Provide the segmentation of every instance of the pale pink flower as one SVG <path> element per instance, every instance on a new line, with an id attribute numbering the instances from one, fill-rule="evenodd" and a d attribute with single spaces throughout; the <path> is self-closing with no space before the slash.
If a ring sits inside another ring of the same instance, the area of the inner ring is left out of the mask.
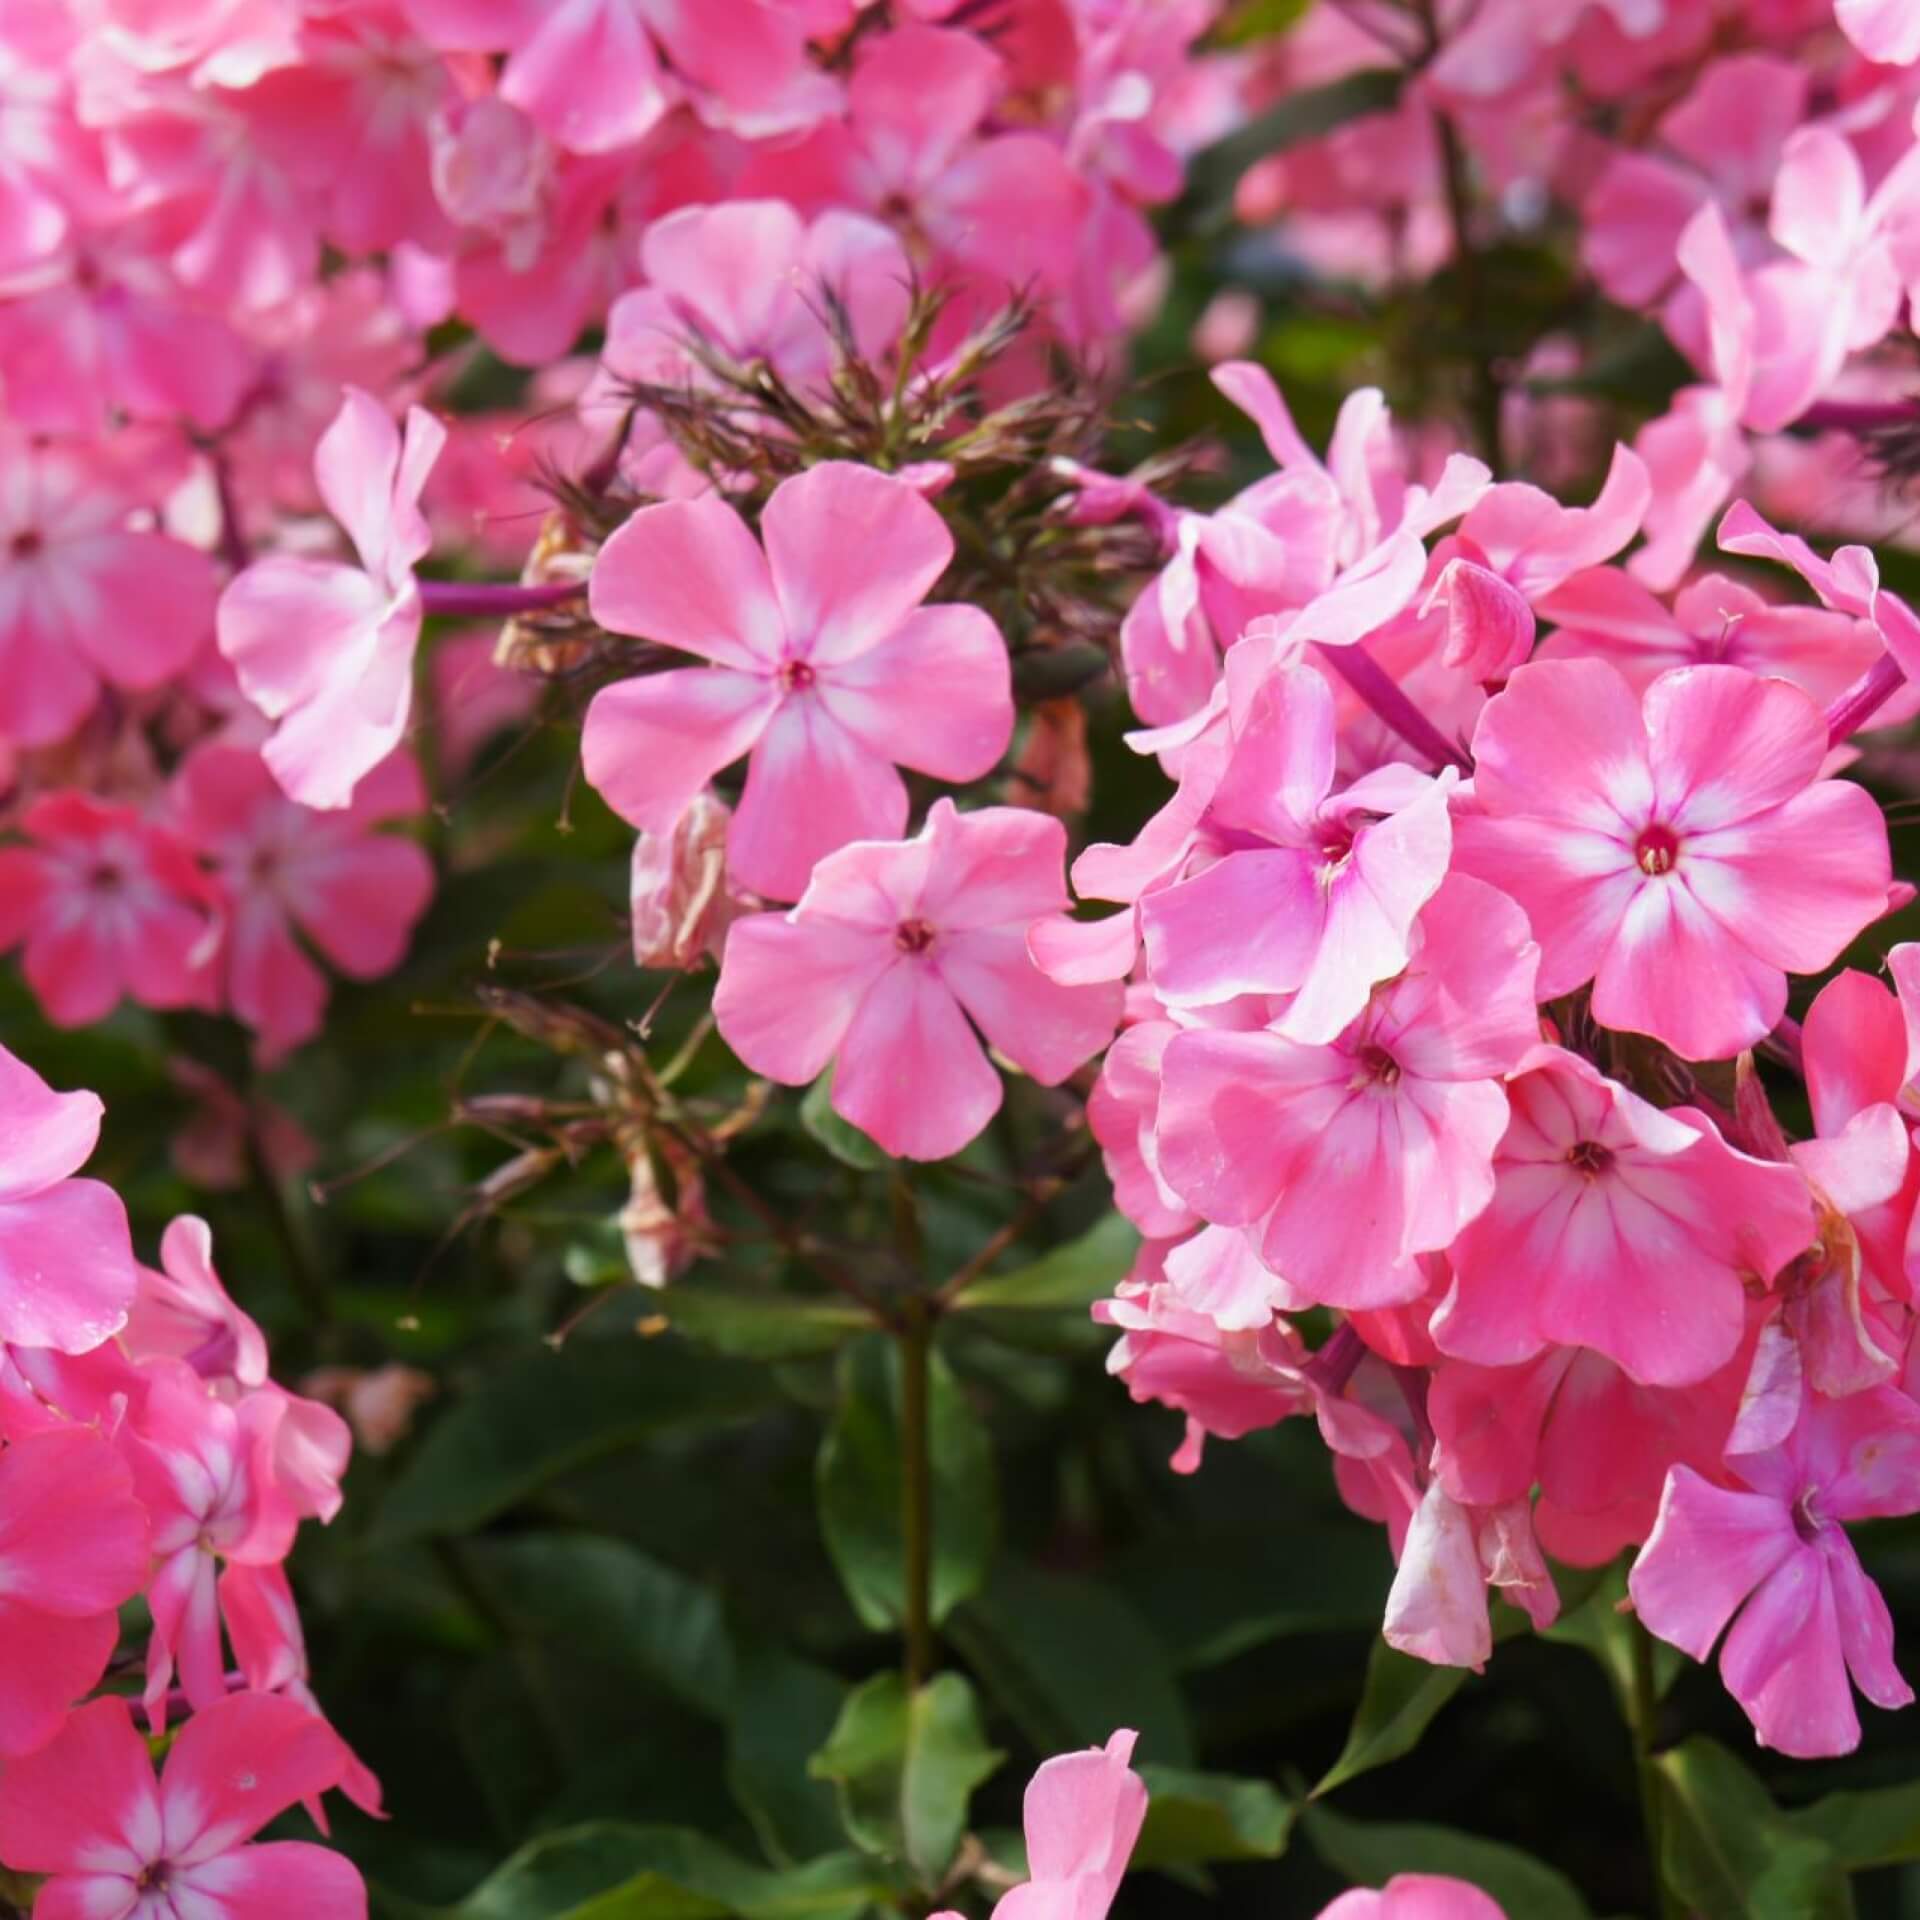
<path id="1" fill-rule="evenodd" d="M 1492 1587 L 1526 1612 L 1537 1630 L 1545 1630 L 1559 1614 L 1558 1593 L 1533 1530 L 1530 1503 L 1525 1495 L 1497 1507 L 1471 1508 L 1458 1503 L 1437 1478 L 1426 1485 L 1397 1550 L 1398 1563 L 1383 1617 L 1383 1637 L 1390 1647 L 1432 1663 L 1482 1670 L 1494 1648 L 1487 1592 Z"/>
<path id="2" fill-rule="evenodd" d="M 55 1735 L 71 1706 L 98 1683 L 119 1639 L 118 1607 L 140 1591 L 148 1566 L 148 1524 L 127 1469 L 108 1440 L 92 1427 L 75 1425 L 12 1437 L 0 1458 L 0 1625 L 9 1654 L 0 1681 L 0 1754 L 17 1757 Z"/>
<path id="3" fill-rule="evenodd" d="M 419 407 L 409 409 L 404 442 L 383 405 L 359 388 L 348 387 L 340 412 L 319 442 L 313 464 L 321 497 L 354 543 L 360 567 L 277 554 L 255 563 L 228 585 L 217 608 L 218 641 L 247 698 L 277 725 L 261 754 L 286 792 L 306 806 L 328 809 L 346 807 L 358 782 L 389 755 L 402 738 L 411 710 L 413 663 L 422 623 L 422 601 L 413 566 L 431 549 L 431 533 L 417 503 L 429 471 L 445 439 L 444 429 Z"/>
<path id="4" fill-rule="evenodd" d="M 1294 1041 L 1329 1042 L 1357 1015 L 1372 987 L 1405 967 L 1414 921 L 1446 874 L 1451 846 L 1448 800 L 1453 774 L 1436 781 L 1404 765 L 1381 769 L 1334 794 L 1336 732 L 1334 698 L 1326 680 L 1312 667 L 1281 668 L 1261 683 L 1233 727 L 1233 746 L 1202 821 L 1225 851 L 1141 900 L 1140 925 L 1155 990 L 1171 1006 L 1213 1005 L 1244 993 L 1293 994 L 1275 1029 Z"/>
<path id="5" fill-rule="evenodd" d="M 24 945 L 24 974 L 50 1020 L 60 1026 L 84 1026 L 107 1016 L 124 995 L 152 1008 L 169 1009 L 209 1004 L 207 965 L 215 935 L 212 891 L 185 844 L 171 830 L 128 807 L 105 804 L 77 791 L 46 794 L 28 807 L 20 822 L 28 844 L 0 849 L 0 949 Z"/>
<path id="6" fill-rule="evenodd" d="M 1552 660 L 1524 666 L 1485 711 L 1475 732 L 1474 809 L 1455 818 L 1455 861 L 1511 893 L 1526 910 L 1542 950 L 1539 993 L 1548 1000 L 1593 981 L 1592 1013 L 1605 1026 L 1651 1034 L 1691 1060 L 1727 1058 L 1768 1034 L 1786 1008 L 1786 974 L 1819 972 L 1886 909 L 1891 859 L 1880 809 L 1862 787 L 1818 778 L 1828 749 L 1822 712 L 1799 688 L 1724 665 L 1681 669 L 1657 678 L 1639 701 L 1616 669 L 1598 660 Z"/>
<path id="7" fill-rule="evenodd" d="M 344 809 L 320 813 L 287 797 L 257 751 L 213 740 L 196 748 L 177 771 L 170 793 L 170 813 L 180 832 L 212 870 L 222 904 L 220 943 L 213 962 L 225 1004 L 260 1036 L 263 1055 L 275 1059 L 319 1032 L 330 986 L 301 938 L 351 979 L 374 979 L 398 966 L 434 888 L 433 862 L 416 842 L 375 830 L 388 821 L 418 816 L 425 808 L 425 790 L 412 757 L 398 750 L 364 776 Z"/>
<path id="8" fill-rule="evenodd" d="M 1145 1817 L 1148 1795 L 1143 1781 L 1128 1765 L 1138 1734 L 1124 1729 L 1113 1734 L 1104 1748 L 1091 1748 L 1051 1758 L 1040 1766 L 1025 1790 L 1024 1823 L 1030 1880 L 1006 1893 L 995 1905 L 992 1920 L 1106 1920 Z"/>
<path id="9" fill-rule="evenodd" d="M 916 839 L 894 843 L 856 842 L 821 861 L 799 903 L 787 913 L 753 915 L 729 930 L 713 1007 L 722 1035 L 752 1070 L 789 1085 L 807 1084 L 835 1061 L 832 1106 L 891 1152 L 913 1159 L 942 1159 L 975 1138 L 1002 1103 L 1001 1080 L 967 1022 L 971 1020 L 994 1048 L 1043 1085 L 1057 1084 L 1109 1040 L 1121 1010 L 1118 984 L 1062 988 L 1041 973 L 1027 953 L 1028 928 L 1065 907 L 1065 832 L 1057 820 L 1025 810 L 994 807 L 962 815 L 943 797 Z"/>
<path id="10" fill-rule="evenodd" d="M 197 1920 L 253 1920 L 298 1914 L 302 1920 L 365 1920 L 368 1899 L 359 1874 L 342 1856 L 309 1842 L 288 1841 L 249 1845 L 257 1831 L 289 1806 L 339 1783 L 352 1757 L 323 1721 L 293 1701 L 253 1692 L 219 1700 L 193 1716 L 170 1749 L 160 1782 L 124 1699 L 104 1698 L 76 1712 L 57 1737 L 34 1754 L 10 1762 L 0 1783 L 0 1853 L 16 1871 L 50 1876 L 36 1898 L 42 1920 L 79 1920 L 111 1915 L 153 1920 L 190 1911 Z"/>
<path id="11" fill-rule="evenodd" d="M 1506 1088 L 1512 1114 L 1495 1160 L 1493 1197 L 1448 1251 L 1454 1282 L 1431 1325 L 1442 1352 L 1488 1366 L 1522 1362 L 1551 1344 L 1594 1347 L 1643 1385 L 1683 1385 L 1705 1379 L 1730 1359 L 1742 1338 L 1747 1284 L 1763 1287 L 1814 1237 L 1813 1206 L 1805 1182 L 1792 1165 L 1754 1159 L 1725 1144 L 1706 1115 L 1688 1107 L 1658 1110 L 1575 1054 L 1544 1045 Z"/>
<path id="12" fill-rule="evenodd" d="M 819 858 L 853 841 L 891 838 L 905 827 L 909 802 L 898 764 L 956 783 L 990 772 L 1011 738 L 1013 711 L 1005 647 L 991 618 L 973 606 L 920 604 L 952 558 L 953 542 L 938 513 L 905 482 L 847 462 L 826 462 L 780 484 L 761 517 L 765 552 L 733 509 L 715 497 L 644 507 L 605 543 L 591 581 L 591 610 L 601 625 L 693 653 L 710 663 L 623 681 L 596 694 L 586 717 L 581 751 L 587 778 L 622 817 L 647 832 L 666 833 L 713 775 L 748 754 L 747 783 L 728 835 L 728 864 L 741 885 L 776 899 L 798 898 Z"/>
<path id="13" fill-rule="evenodd" d="M 1507 1920 L 1503 1909 L 1489 1895 L 1467 1882 L 1445 1876 L 1421 1874 L 1396 1874 L 1378 1891 L 1356 1888 L 1343 1894 L 1321 1912 L 1317 1920 Z"/>
<path id="14" fill-rule="evenodd" d="M 38 746 L 65 739 L 94 707 L 104 683 L 134 691 L 156 687 L 184 668 L 212 634 L 216 582 L 208 557 L 183 543 L 132 524 L 139 500 L 101 461 L 62 445 L 34 445 L 16 432 L 0 435 L 0 735 L 20 746 Z"/>
<path id="15" fill-rule="evenodd" d="M 1630 1572 L 1629 1592 L 1647 1629 L 1704 1662 L 1731 1620 L 1720 1658 L 1721 1677 L 1753 1722 L 1759 1743 L 1802 1759 L 1850 1752 L 1861 1737 L 1848 1677 L 1876 1706 L 1899 1708 L 1915 1697 L 1893 1661 L 1894 1627 L 1878 1589 L 1864 1572 L 1841 1522 L 1920 1511 L 1920 1407 L 1893 1388 L 1878 1388 L 1836 1400 L 1807 1395 L 1788 1440 L 1767 1450 L 1730 1455 L 1726 1464 L 1741 1486 L 1717 1488 L 1684 1464 L 1671 1471 L 1656 1526 Z"/>
<path id="16" fill-rule="evenodd" d="M 1533 980 L 1538 955 L 1519 909 L 1489 886 L 1455 876 L 1428 903 L 1406 971 L 1375 993 L 1363 1012 L 1328 1044 L 1304 1044 L 1279 1032 L 1191 1031 L 1166 1045 L 1158 1120 L 1158 1159 L 1168 1185 L 1208 1221 L 1252 1229 L 1264 1261 L 1309 1301 L 1368 1308 L 1413 1299 L 1426 1288 L 1416 1255 L 1444 1249 L 1494 1194 L 1493 1154 L 1507 1125 L 1508 1103 L 1499 1081 L 1538 1044 Z"/>

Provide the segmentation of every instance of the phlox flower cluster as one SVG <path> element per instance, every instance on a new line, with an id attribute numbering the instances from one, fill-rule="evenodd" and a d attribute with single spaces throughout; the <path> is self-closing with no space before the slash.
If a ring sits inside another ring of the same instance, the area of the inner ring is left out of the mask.
<path id="1" fill-rule="evenodd" d="M 309 1688 L 302 1629 L 283 1565 L 301 1523 L 337 1513 L 351 1436 L 339 1415 L 274 1383 L 261 1330 L 229 1297 L 213 1266 L 210 1229 L 186 1215 L 165 1231 L 157 1270 L 136 1258 L 123 1205 L 109 1187 L 80 1173 L 94 1148 L 103 1110 L 90 1092 L 56 1092 L 13 1055 L 0 1052 L 0 1133 L 6 1145 L 0 1212 L 0 1608 L 8 1655 L 0 1670 L 0 1862 L 40 1881 L 36 1912 L 239 1920 L 294 1913 L 330 1920 L 364 1917 L 367 1897 L 356 1871 L 336 1853 L 305 1840 L 252 1844 L 260 1828 L 297 1803 L 323 1822 L 321 1796 L 336 1787 L 368 1812 L 379 1812 L 379 1784 L 327 1724 Z M 141 1598 L 150 1622 L 145 1647 L 123 1643 L 120 1608 Z M 157 1782 L 147 1743 L 173 1726 L 177 1734 Z"/>

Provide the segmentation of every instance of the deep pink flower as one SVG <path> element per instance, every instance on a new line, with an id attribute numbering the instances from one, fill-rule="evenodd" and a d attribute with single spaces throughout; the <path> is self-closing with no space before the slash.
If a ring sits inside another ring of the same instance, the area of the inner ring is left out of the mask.
<path id="1" fill-rule="evenodd" d="M 424 786 L 411 756 L 397 750 L 358 782 L 349 807 L 321 813 L 288 798 L 255 750 L 214 741 L 196 748 L 178 770 L 171 791 L 171 814 L 184 837 L 213 870 L 224 912 L 216 967 L 221 993 L 233 1012 L 260 1035 L 263 1054 L 276 1058 L 318 1032 L 329 994 L 327 979 L 302 946 L 301 936 L 351 979 L 375 979 L 398 964 L 433 891 L 433 862 L 417 843 L 375 830 L 383 823 L 424 811 Z"/>
<path id="2" fill-rule="evenodd" d="M 1040 1766 L 1026 1788 L 1023 1814 L 1030 1880 L 1006 1893 L 995 1905 L 992 1920 L 1106 1920 L 1146 1814 L 1148 1795 L 1144 1784 L 1128 1765 L 1138 1734 L 1124 1729 L 1113 1734 L 1104 1748 L 1091 1748 L 1051 1758 Z"/>
<path id="3" fill-rule="evenodd" d="M 20 823 L 29 844 L 0 849 L 0 949 L 24 945 L 24 973 L 49 1019 L 60 1026 L 88 1025 L 110 1013 L 123 996 L 160 1010 L 205 1005 L 209 998 L 206 964 L 214 936 L 211 890 L 187 848 L 171 830 L 126 807 L 101 802 L 76 791 L 47 794 L 28 807 Z"/>
<path id="4" fill-rule="evenodd" d="M 116 1193 L 98 1181 L 73 1178 L 96 1145 L 103 1106 L 92 1092 L 57 1093 L 27 1065 L 0 1047 L 0 1342 L 79 1355 L 101 1346 L 123 1326 L 136 1291 L 137 1275 L 126 1212 Z"/>
<path id="5" fill-rule="evenodd" d="M 1171 1006 L 1210 1005 L 1244 993 L 1293 994 L 1275 1029 L 1290 1039 L 1325 1043 L 1357 1015 L 1371 987 L 1405 967 L 1414 920 L 1446 874 L 1451 845 L 1448 800 L 1452 774 L 1437 782 L 1406 766 L 1383 769 L 1334 794 L 1336 738 L 1334 700 L 1326 680 L 1310 666 L 1279 670 L 1261 684 L 1235 726 L 1232 751 L 1201 823 L 1212 828 L 1220 856 L 1141 901 L 1141 930 L 1156 992 Z"/>
<path id="6" fill-rule="evenodd" d="M 1023 809 L 993 808 L 963 815 L 941 798 L 917 838 L 899 843 L 856 842 L 821 861 L 799 903 L 787 913 L 753 915 L 732 925 L 713 1008 L 722 1035 L 751 1069 L 789 1085 L 807 1084 L 834 1061 L 833 1108 L 894 1154 L 933 1160 L 956 1152 L 979 1133 L 1002 1102 L 1000 1079 L 968 1024 L 970 1018 L 993 1047 L 1044 1085 L 1057 1084 L 1110 1038 L 1121 1009 L 1119 985 L 1059 987 L 1035 967 L 1026 948 L 1029 927 L 1065 908 L 1065 832 L 1058 821 Z"/>
<path id="7" fill-rule="evenodd" d="M 57 1738 L 31 1756 L 10 1762 L 0 1783 L 0 1854 L 18 1871 L 51 1876 L 35 1899 L 42 1920 L 270 1920 L 365 1920 L 368 1899 L 359 1874 L 341 1855 L 307 1842 L 246 1843 L 288 1806 L 338 1784 L 351 1757 L 325 1723 L 291 1700 L 244 1693 L 209 1705 L 180 1730 L 157 1785 L 147 1747 L 123 1699 L 103 1698 L 75 1713 Z"/>
<path id="8" fill-rule="evenodd" d="M 1731 1620 L 1719 1662 L 1723 1681 L 1752 1718 L 1759 1743 L 1796 1757 L 1814 1758 L 1852 1751 L 1861 1737 L 1848 1677 L 1876 1705 L 1893 1709 L 1915 1696 L 1893 1663 L 1893 1624 L 1878 1589 L 1864 1572 L 1841 1522 L 1920 1511 L 1920 1407 L 1894 1388 L 1879 1388 L 1835 1400 L 1809 1394 L 1787 1441 L 1766 1451 L 1730 1455 L 1726 1463 L 1743 1487 L 1717 1488 L 1685 1465 L 1672 1469 L 1655 1528 L 1630 1573 L 1629 1590 L 1639 1616 L 1652 1632 L 1704 1662 Z"/>
<path id="9" fill-rule="evenodd" d="M 148 1524 L 128 1471 L 109 1441 L 91 1427 L 71 1426 L 15 1437 L 0 1455 L 0 1631 L 9 1652 L 0 1681 L 0 1754 L 17 1757 L 55 1735 L 71 1706 L 99 1682 L 119 1637 L 118 1607 L 140 1591 L 148 1565 Z"/>
<path id="10" fill-rule="evenodd" d="M 1691 1108 L 1656 1109 L 1571 1052 L 1544 1046 L 1506 1088 L 1512 1115 L 1495 1161 L 1494 1196 L 1449 1249 L 1454 1285 L 1432 1320 L 1433 1336 L 1443 1352 L 1488 1366 L 1522 1362 L 1551 1344 L 1594 1347 L 1644 1385 L 1681 1385 L 1705 1379 L 1731 1358 L 1742 1337 L 1747 1283 L 1763 1287 L 1813 1239 L 1814 1211 L 1803 1177 L 1789 1164 L 1753 1159 L 1726 1145 L 1705 1115 Z"/>
<path id="11" fill-rule="evenodd" d="M 1639 702 L 1615 668 L 1596 660 L 1554 660 L 1524 666 L 1484 712 L 1475 735 L 1474 811 L 1455 818 L 1456 861 L 1518 898 L 1542 947 L 1539 994 L 1549 1000 L 1593 981 L 1593 1015 L 1606 1026 L 1651 1034 L 1691 1060 L 1729 1057 L 1769 1033 L 1785 1009 L 1787 972 L 1812 973 L 1830 964 L 1857 933 L 1885 912 L 1891 871 L 1885 824 L 1871 795 L 1849 783 L 1818 778 L 1828 749 L 1823 714 L 1797 687 L 1726 666 L 1688 668 L 1660 676 Z"/>
<path id="12" fill-rule="evenodd" d="M 179 541 L 130 525 L 139 500 L 101 461 L 58 446 L 35 446 L 15 432 L 0 436 L 0 701 L 0 735 L 18 745 L 35 746 L 65 739 L 93 708 L 103 683 L 134 690 L 156 687 L 184 668 L 212 634 L 216 582 L 208 557 Z"/>
<path id="13" fill-rule="evenodd" d="M 218 641 L 246 696 L 277 726 L 262 755 L 286 792 L 306 806 L 327 809 L 346 807 L 358 782 L 392 752 L 405 731 L 411 708 L 414 655 L 421 631 L 422 601 L 412 568 L 431 548 L 431 533 L 417 503 L 429 471 L 446 437 L 443 427 L 417 406 L 409 410 L 404 442 L 383 405 L 359 388 L 348 387 L 340 412 L 319 442 L 313 465 L 321 497 L 353 541 L 361 566 L 275 554 L 252 565 L 227 587 L 217 607 Z"/>
<path id="14" fill-rule="evenodd" d="M 993 768 L 1011 737 L 1013 713 L 1005 648 L 991 618 L 973 606 L 920 604 L 952 558 L 952 540 L 937 512 L 905 482 L 847 462 L 826 462 L 780 484 L 762 515 L 765 553 L 733 509 L 715 497 L 643 507 L 605 544 L 591 580 L 593 617 L 609 629 L 661 642 L 712 663 L 623 681 L 596 694 L 586 717 L 581 749 L 586 776 L 621 817 L 648 832 L 667 832 L 713 775 L 748 754 L 748 779 L 728 837 L 729 866 L 739 884 L 780 900 L 799 897 L 820 857 L 853 841 L 892 838 L 905 827 L 909 802 L 898 764 L 953 782 L 977 779 Z"/>
<path id="15" fill-rule="evenodd" d="M 140 1361 L 160 1356 L 184 1361 L 205 1379 L 230 1381 L 247 1390 L 263 1385 L 268 1377 L 268 1347 L 257 1323 L 234 1303 L 213 1267 L 211 1230 L 196 1216 L 178 1216 L 168 1225 L 161 1240 L 161 1271 L 141 1267 L 138 1290 L 122 1338 L 127 1351 Z"/>
<path id="16" fill-rule="evenodd" d="M 1254 1229 L 1265 1262 L 1310 1301 L 1368 1308 L 1417 1298 L 1426 1285 L 1415 1256 L 1445 1248 L 1493 1195 L 1493 1154 L 1507 1125 L 1507 1098 L 1499 1082 L 1539 1041 L 1533 986 L 1537 953 L 1518 908 L 1489 886 L 1455 876 L 1428 903 L 1406 972 L 1377 992 L 1360 1017 L 1328 1044 L 1303 1044 L 1276 1032 L 1190 1031 L 1166 1046 L 1158 1121 L 1160 1166 L 1169 1185 L 1207 1220 Z"/>

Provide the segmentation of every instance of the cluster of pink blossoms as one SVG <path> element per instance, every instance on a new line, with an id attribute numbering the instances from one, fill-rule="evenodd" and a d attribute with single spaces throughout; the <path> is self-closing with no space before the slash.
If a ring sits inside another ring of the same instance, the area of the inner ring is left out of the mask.
<path id="1" fill-rule="evenodd" d="M 283 1566 L 302 1520 L 334 1516 L 351 1438 L 339 1415 L 274 1383 L 261 1330 L 230 1300 L 213 1267 L 210 1230 L 196 1217 L 177 1218 L 163 1236 L 159 1271 L 136 1259 L 124 1208 L 108 1186 L 77 1175 L 96 1144 L 102 1105 L 91 1093 L 57 1093 L 13 1055 L 0 1051 L 0 1441 L 0 1619 L 8 1648 L 0 1679 L 0 1857 L 16 1872 L 46 1876 L 35 1910 L 43 1914 L 187 1913 L 228 1920 L 297 1913 L 315 1920 L 357 1920 L 367 1909 L 359 1874 L 335 1852 L 301 1841 L 249 1845 L 262 1826 L 296 1803 L 321 1818 L 321 1795 L 336 1787 L 365 1810 L 379 1812 L 379 1785 L 324 1720 L 309 1688 L 302 1630 Z M 151 1622 L 146 1647 L 121 1653 L 120 1607 L 142 1596 Z M 187 1715 L 157 1783 L 146 1741 Z M 112 1683 L 145 1678 L 131 1696 Z"/>

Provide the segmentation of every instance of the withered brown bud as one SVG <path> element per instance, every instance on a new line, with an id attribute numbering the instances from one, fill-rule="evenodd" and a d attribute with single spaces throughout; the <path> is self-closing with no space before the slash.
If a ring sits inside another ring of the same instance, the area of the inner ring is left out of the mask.
<path id="1" fill-rule="evenodd" d="M 667 833 L 640 833 L 633 853 L 630 894 L 634 959 L 640 967 L 685 970 L 696 966 L 709 956 L 716 958 L 727 927 L 742 909 L 726 888 L 725 842 L 731 815 L 727 805 L 708 791 L 696 796 Z"/>

